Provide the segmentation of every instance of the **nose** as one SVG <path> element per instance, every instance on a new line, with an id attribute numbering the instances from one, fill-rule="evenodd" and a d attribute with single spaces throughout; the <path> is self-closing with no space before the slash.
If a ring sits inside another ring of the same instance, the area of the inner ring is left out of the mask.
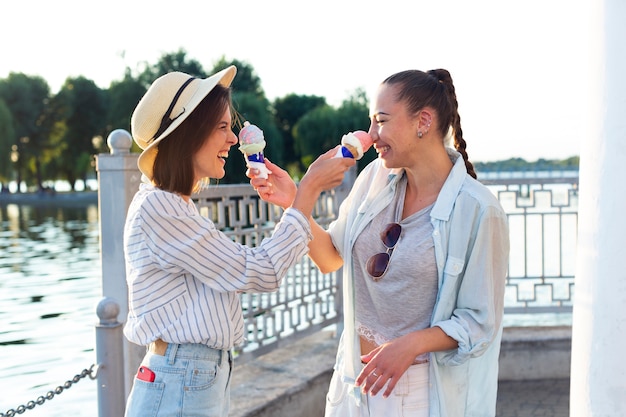
<path id="1" fill-rule="evenodd" d="M 376 124 L 373 122 L 371 122 L 368 132 L 374 143 L 375 142 L 378 140 L 379 140 L 378 130 Z"/>
<path id="2" fill-rule="evenodd" d="M 237 144 L 238 142 L 238 138 L 236 134 L 231 130 L 228 139 L 228 143 L 232 144 L 231 145 L 231 146 Z"/>

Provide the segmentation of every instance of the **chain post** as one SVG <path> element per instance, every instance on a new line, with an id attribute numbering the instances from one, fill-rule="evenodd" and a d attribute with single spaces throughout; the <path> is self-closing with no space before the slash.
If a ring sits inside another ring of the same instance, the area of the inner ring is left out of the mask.
<path id="1" fill-rule="evenodd" d="M 122 324 L 116 319 L 120 311 L 120 307 L 116 300 L 110 297 L 103 297 L 97 306 L 97 314 L 100 320 L 96 328 L 96 356 L 99 367 L 97 375 L 98 389 L 98 417 L 118 417 L 124 415 L 125 405 L 124 372 L 123 341 Z"/>

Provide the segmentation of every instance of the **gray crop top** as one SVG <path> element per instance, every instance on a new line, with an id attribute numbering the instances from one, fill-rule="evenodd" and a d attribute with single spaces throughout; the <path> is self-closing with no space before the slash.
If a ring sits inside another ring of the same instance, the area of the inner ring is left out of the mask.
<path id="1" fill-rule="evenodd" d="M 393 202 L 375 217 L 357 238 L 353 251 L 354 260 L 356 303 L 356 328 L 358 333 L 369 341 L 379 345 L 408 333 L 430 327 L 431 318 L 437 294 L 437 275 L 432 234 L 433 228 L 430 219 L 431 205 L 399 222 L 406 191 L 406 177 L 399 182 Z M 368 273 L 365 266 L 370 256 L 387 251 L 380 238 L 380 234 L 387 224 L 393 222 L 398 222 L 402 227 L 401 235 L 392 253 L 387 271 L 378 282 L 374 281 Z M 429 358 L 426 353 L 415 359 L 420 360 Z"/>

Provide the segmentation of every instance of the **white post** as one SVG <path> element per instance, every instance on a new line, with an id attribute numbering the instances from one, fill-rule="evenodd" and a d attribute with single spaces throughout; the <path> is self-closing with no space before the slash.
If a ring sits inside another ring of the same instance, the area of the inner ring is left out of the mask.
<path id="1" fill-rule="evenodd" d="M 120 310 L 118 319 L 120 323 L 125 323 L 128 311 L 128 299 L 123 248 L 123 231 L 127 210 L 134 195 L 138 189 L 141 178 L 137 165 L 138 154 L 129 153 L 132 143 L 132 137 L 127 131 L 120 129 L 111 132 L 106 142 L 111 150 L 110 154 L 101 154 L 97 156 L 100 228 L 100 244 L 101 252 L 103 297 L 111 298 L 119 303 Z M 133 379 L 139 364 L 145 352 L 145 348 L 132 344 L 123 337 L 124 372 L 125 390 L 126 396 L 130 391 Z"/>
<path id="2" fill-rule="evenodd" d="M 590 8 L 592 19 L 589 55 L 590 77 L 579 85 L 572 85 L 572 96 L 585 110 L 586 119 L 581 125 L 588 124 L 589 129 L 581 146 L 579 227 L 573 322 L 570 405 L 570 415 L 577 417 L 599 416 L 614 417 L 626 417 L 626 267 L 623 263 L 626 259 L 626 193 L 624 183 L 626 172 L 626 0 L 597 0 Z M 580 92 L 587 80 L 591 85 L 589 98 Z"/>

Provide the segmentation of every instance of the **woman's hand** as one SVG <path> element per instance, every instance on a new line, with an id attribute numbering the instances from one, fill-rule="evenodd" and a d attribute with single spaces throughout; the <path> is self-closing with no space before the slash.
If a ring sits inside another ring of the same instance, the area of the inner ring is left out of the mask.
<path id="1" fill-rule="evenodd" d="M 351 167 L 355 165 L 356 161 L 352 158 L 332 158 L 336 152 L 336 148 L 327 152 L 319 157 L 308 167 L 307 171 L 299 184 L 297 193 L 292 205 L 292 207 L 300 211 L 306 216 L 310 216 L 317 200 L 322 192 L 333 188 L 341 184 L 344 178 L 345 172 Z"/>
<path id="2" fill-rule="evenodd" d="M 278 205 L 284 209 L 291 206 L 297 191 L 296 184 L 286 171 L 271 162 L 266 157 L 265 164 L 270 172 L 267 179 L 255 177 L 259 173 L 257 169 L 251 168 L 246 171 L 246 175 L 251 179 L 250 183 L 257 192 L 261 199 L 270 203 Z"/>
<path id="3" fill-rule="evenodd" d="M 424 353 L 452 350 L 458 348 L 458 342 L 449 336 L 438 326 L 412 332 L 377 347 L 360 359 L 367 364 L 357 378 L 356 385 L 362 386 L 363 392 L 375 395 L 387 384 L 383 396 L 388 397 L 395 387 L 399 379 L 413 363 L 416 357 Z"/>
<path id="4" fill-rule="evenodd" d="M 305 187 L 310 188 L 313 193 L 318 194 L 323 191 L 335 188 L 343 182 L 344 176 L 346 171 L 357 163 L 353 158 L 334 158 L 338 148 L 333 148 L 320 156 L 309 166 L 305 174 L 300 182 L 299 188 Z"/>
<path id="5" fill-rule="evenodd" d="M 364 393 L 369 393 L 374 396 L 386 386 L 387 386 L 382 396 L 386 398 L 391 394 L 398 381 L 406 371 L 413 363 L 416 357 L 415 348 L 408 343 L 404 336 L 381 345 L 376 348 L 366 355 L 361 356 L 362 361 L 367 364 L 356 379 L 356 385 L 361 386 Z"/>
<path id="6" fill-rule="evenodd" d="M 322 191 L 334 188 L 342 183 L 346 171 L 357 162 L 351 158 L 332 158 L 337 153 L 335 148 L 318 157 L 308 168 L 298 187 L 286 171 L 271 162 L 266 157 L 265 164 L 270 172 L 267 179 L 257 178 L 258 170 L 251 168 L 247 170 L 246 175 L 251 178 L 250 183 L 263 200 L 284 208 L 292 206 L 298 194 L 297 208 L 308 216 L 311 211 L 312 207 Z M 299 193 L 298 188 L 302 189 Z"/>

